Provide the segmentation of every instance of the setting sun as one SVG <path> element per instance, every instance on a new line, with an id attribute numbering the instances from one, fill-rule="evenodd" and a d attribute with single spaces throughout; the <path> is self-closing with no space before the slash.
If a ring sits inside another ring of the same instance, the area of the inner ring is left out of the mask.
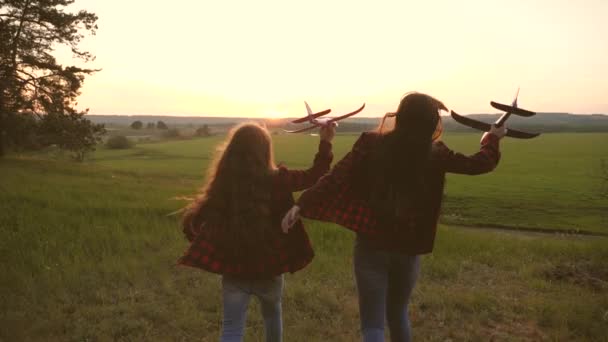
<path id="1" fill-rule="evenodd" d="M 281 111 L 274 109 L 269 109 L 271 110 L 266 110 L 262 111 L 261 115 L 263 118 L 272 119 L 279 119 L 287 117 L 287 113 L 283 111 Z"/>

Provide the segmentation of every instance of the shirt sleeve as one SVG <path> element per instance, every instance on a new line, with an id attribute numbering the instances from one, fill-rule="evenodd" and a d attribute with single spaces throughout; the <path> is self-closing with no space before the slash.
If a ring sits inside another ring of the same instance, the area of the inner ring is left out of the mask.
<path id="1" fill-rule="evenodd" d="M 329 173 L 320 178 L 318 182 L 301 194 L 296 204 L 300 206 L 303 211 L 316 203 L 318 203 L 320 199 L 335 193 L 338 192 L 340 185 L 352 175 L 354 163 L 362 157 L 364 150 L 365 133 L 363 133 L 355 143 L 351 151 L 344 156 L 331 170 Z"/>
<path id="2" fill-rule="evenodd" d="M 492 134 L 487 134 L 482 138 L 480 151 L 474 154 L 469 156 L 450 150 L 446 145 L 441 142 L 437 143 L 436 147 L 439 151 L 435 158 L 441 168 L 446 172 L 461 174 L 474 175 L 482 174 L 494 170 L 498 163 L 501 155 L 499 149 L 499 138 Z"/>
<path id="3" fill-rule="evenodd" d="M 285 181 L 287 186 L 291 192 L 300 191 L 310 187 L 322 176 L 330 169 L 330 166 L 333 159 L 332 144 L 322 139 L 319 144 L 319 148 L 312 165 L 309 169 L 303 170 L 290 170 L 285 168 L 281 168 L 281 172 L 285 173 Z"/>
<path id="4" fill-rule="evenodd" d="M 201 221 L 202 214 L 201 209 L 194 209 L 188 207 L 186 215 L 182 220 L 182 230 L 186 238 L 190 242 L 192 242 L 200 232 L 202 222 Z"/>

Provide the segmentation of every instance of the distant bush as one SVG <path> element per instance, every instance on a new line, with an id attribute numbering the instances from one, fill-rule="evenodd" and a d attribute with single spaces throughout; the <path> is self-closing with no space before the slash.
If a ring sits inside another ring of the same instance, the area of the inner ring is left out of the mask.
<path id="1" fill-rule="evenodd" d="M 169 129 L 164 132 L 163 132 L 162 136 L 165 138 L 176 138 L 181 136 L 181 135 L 178 129 Z"/>
<path id="2" fill-rule="evenodd" d="M 142 122 L 138 120 L 136 121 L 135 121 L 129 126 L 133 129 L 138 130 L 142 128 L 143 126 L 143 122 Z"/>
<path id="3" fill-rule="evenodd" d="M 148 122 L 146 126 L 147 129 L 154 129 L 156 128 L 156 124 L 152 122 Z"/>
<path id="4" fill-rule="evenodd" d="M 133 146 L 133 144 L 126 136 L 118 135 L 116 136 L 111 136 L 106 142 L 105 146 L 110 149 L 125 149 L 129 148 Z"/>
<path id="5" fill-rule="evenodd" d="M 168 127 L 163 121 L 158 121 L 156 125 L 157 130 L 158 129 L 162 129 L 164 130 L 168 129 Z"/>
<path id="6" fill-rule="evenodd" d="M 203 137 L 207 137 L 211 135 L 211 132 L 208 125 L 206 124 L 196 129 L 195 134 L 198 136 Z"/>

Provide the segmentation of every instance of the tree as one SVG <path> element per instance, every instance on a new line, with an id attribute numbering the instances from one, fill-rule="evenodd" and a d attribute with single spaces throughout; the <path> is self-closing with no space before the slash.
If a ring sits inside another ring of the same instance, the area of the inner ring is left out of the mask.
<path id="1" fill-rule="evenodd" d="M 146 126 L 146 129 L 152 129 L 156 128 L 156 125 L 152 122 L 148 122 Z"/>
<path id="2" fill-rule="evenodd" d="M 207 124 L 202 125 L 204 126 L 198 128 L 196 131 L 196 135 L 199 136 L 203 137 L 207 137 L 211 135 L 210 130 Z"/>
<path id="3" fill-rule="evenodd" d="M 73 159 L 77 161 L 83 161 L 86 153 L 93 151 L 97 143 L 101 141 L 100 135 L 106 132 L 102 124 L 94 124 L 90 121 L 82 118 L 85 113 L 71 112 L 67 114 L 50 113 L 43 116 L 40 125 L 40 134 L 45 145 L 50 145 L 55 144 L 60 148 L 72 152 Z"/>
<path id="4" fill-rule="evenodd" d="M 107 148 L 112 149 L 126 149 L 130 148 L 133 144 L 126 136 L 120 135 L 116 135 L 118 136 L 112 136 L 107 140 L 106 144 L 105 144 Z"/>
<path id="5" fill-rule="evenodd" d="M 162 135 L 165 138 L 177 138 L 181 136 L 181 135 L 178 129 L 174 128 L 172 129 L 168 129 L 163 132 Z"/>
<path id="6" fill-rule="evenodd" d="M 135 121 L 129 126 L 133 129 L 138 130 L 142 128 L 143 126 L 143 122 L 142 122 L 138 120 L 136 121 Z"/>
<path id="7" fill-rule="evenodd" d="M 157 130 L 158 129 L 167 130 L 168 128 L 168 126 L 162 121 L 158 121 L 156 125 Z"/>
<path id="8" fill-rule="evenodd" d="M 4 139 L 12 143 L 11 147 L 19 150 L 32 149 L 39 149 L 42 145 L 38 134 L 39 119 L 33 114 L 27 114 L 7 116 L 2 124 L 11 129 L 5 133 Z"/>
<path id="9" fill-rule="evenodd" d="M 66 128 L 75 129 L 70 135 L 99 133 L 99 125 L 94 125 L 84 118 L 85 112 L 79 112 L 74 108 L 85 76 L 93 73 L 99 70 L 82 68 L 75 66 L 62 66 L 51 54 L 58 45 L 68 46 L 75 57 L 87 62 L 93 60 L 93 56 L 88 52 L 80 50 L 78 46 L 86 33 L 95 34 L 97 16 L 84 10 L 76 13 L 68 13 L 66 7 L 76 0 L 0 0 L 0 154 L 4 149 L 4 141 L 8 138 L 6 122 L 10 121 L 10 117 L 30 113 L 36 115 L 40 121 L 39 128 L 49 127 L 43 122 L 48 114 L 53 116 L 48 119 L 54 123 L 62 122 L 67 124 Z M 89 141 L 95 137 L 83 137 L 75 140 Z"/>

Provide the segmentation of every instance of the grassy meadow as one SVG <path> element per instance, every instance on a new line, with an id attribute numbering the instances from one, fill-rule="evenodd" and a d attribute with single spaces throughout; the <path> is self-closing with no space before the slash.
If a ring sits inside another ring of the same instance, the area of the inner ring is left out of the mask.
<path id="1" fill-rule="evenodd" d="M 141 144 L 126 150 L 109 150 L 101 147 L 85 163 L 74 163 L 53 152 L 13 155 L 0 160 L 0 302 L 0 341 L 217 341 L 221 324 L 220 277 L 174 264 L 187 245 L 179 229 L 177 216 L 166 216 L 185 205 L 184 197 L 192 196 L 203 183 L 205 171 L 223 137 L 215 137 Z M 433 254 L 424 256 L 421 275 L 414 293 L 411 314 L 415 341 L 608 341 L 608 237 L 561 234 L 534 234 L 467 227 L 512 227 L 608 234 L 608 133 L 561 133 L 544 135 L 532 140 L 504 139 L 501 144 L 503 159 L 494 173 L 478 176 L 448 175 L 441 227 Z M 286 278 L 284 301 L 284 341 L 354 341 L 359 339 L 357 298 L 352 272 L 352 234 L 332 224 L 306 221 L 317 254 L 311 266 Z M 274 139 L 276 161 L 293 168 L 309 167 L 319 139 L 304 135 L 276 135 Z M 465 153 L 475 153 L 480 134 L 456 133 L 444 137 L 449 147 Z M 250 307 L 246 341 L 263 341 L 263 325 L 257 304 Z M 338 135 L 333 143 L 336 162 L 352 147 L 357 135 Z"/>

